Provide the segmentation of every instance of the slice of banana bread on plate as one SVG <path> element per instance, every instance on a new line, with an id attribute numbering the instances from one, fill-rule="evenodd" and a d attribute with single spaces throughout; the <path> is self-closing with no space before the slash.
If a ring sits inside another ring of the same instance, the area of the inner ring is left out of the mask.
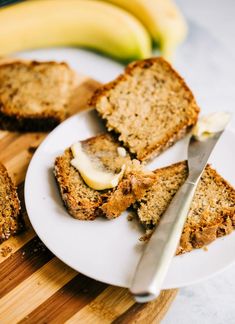
<path id="1" fill-rule="evenodd" d="M 235 225 L 235 189 L 229 184 L 209 165 L 207 165 L 200 180 L 186 221 L 177 252 L 178 254 L 190 251 L 194 248 L 200 248 L 210 243 L 218 237 L 231 233 Z M 154 171 L 156 179 L 154 184 L 145 194 L 142 198 L 135 203 L 134 208 L 136 209 L 138 217 L 140 221 L 147 230 L 157 226 L 158 222 L 170 203 L 174 195 L 187 178 L 188 172 L 187 162 L 183 161 Z"/>
<path id="2" fill-rule="evenodd" d="M 192 93 L 184 81 L 174 69 L 163 58 L 152 58 L 135 62 L 127 66 L 125 73 L 121 75 L 115 80 L 99 88 L 94 94 L 89 104 L 96 109 L 100 115 L 105 121 L 108 129 L 117 133 L 121 142 L 140 160 L 147 160 L 157 155 L 171 145 L 184 136 L 191 127 L 196 124 L 199 110 Z"/>
<path id="3" fill-rule="evenodd" d="M 93 189 L 86 184 L 79 172 L 71 163 L 73 156 L 71 148 L 67 149 L 62 156 L 57 157 L 55 162 L 54 171 L 55 175 L 63 201 L 69 213 L 75 218 L 83 220 L 91 220 L 103 215 L 110 219 L 117 217 L 133 203 L 144 195 L 145 191 L 153 184 L 155 176 L 152 172 L 143 171 L 142 167 L 138 160 L 132 160 L 128 153 L 122 149 L 120 155 L 120 144 L 108 134 L 100 134 L 95 137 L 82 141 L 82 147 L 91 158 L 99 161 L 103 166 L 107 170 L 114 173 L 119 173 L 124 164 L 126 167 L 123 177 L 119 182 L 117 186 L 111 189 L 103 190 L 97 190 Z"/>

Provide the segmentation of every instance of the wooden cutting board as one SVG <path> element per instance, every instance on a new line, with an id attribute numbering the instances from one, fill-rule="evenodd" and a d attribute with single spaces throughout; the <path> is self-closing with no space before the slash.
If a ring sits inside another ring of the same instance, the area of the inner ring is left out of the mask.
<path id="1" fill-rule="evenodd" d="M 43 133 L 28 133 L 24 134 L 0 131 L 0 160 L 7 168 L 10 174 L 17 184 L 22 207 L 22 211 L 26 224 L 26 230 L 18 236 L 12 238 L 0 245 L 0 323 L 6 324 L 21 323 L 70 323 L 103 323 L 159 323 L 163 317 L 177 293 L 176 289 L 162 292 L 158 300 L 145 304 L 136 304 L 127 289 L 111 286 L 98 282 L 79 273 L 70 268 L 53 255 L 42 243 L 36 235 L 29 222 L 25 208 L 23 194 L 24 180 L 28 165 L 35 150 L 47 134 Z M 71 109 L 71 115 L 86 108 L 88 98 L 100 84 L 95 81 L 81 76 L 74 97 Z"/>

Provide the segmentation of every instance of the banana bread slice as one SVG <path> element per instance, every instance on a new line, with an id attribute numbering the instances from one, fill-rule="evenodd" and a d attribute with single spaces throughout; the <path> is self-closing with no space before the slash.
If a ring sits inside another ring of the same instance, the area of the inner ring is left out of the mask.
<path id="1" fill-rule="evenodd" d="M 126 68 L 125 73 L 119 76 L 116 80 L 101 87 L 94 94 L 90 102 L 91 106 L 95 107 L 98 112 L 105 121 L 109 131 L 112 130 L 119 135 L 119 140 L 140 160 L 147 160 L 157 155 L 168 147 L 175 143 L 178 139 L 182 138 L 185 134 L 197 121 L 199 110 L 192 93 L 183 80 L 163 58 L 152 58 L 146 60 L 138 61 L 131 64 Z"/>
<path id="2" fill-rule="evenodd" d="M 17 194 L 16 189 L 5 167 L 0 163 L 0 243 L 8 239 L 11 235 L 15 234 L 22 229 L 22 222 L 20 218 L 20 203 Z"/>
<path id="3" fill-rule="evenodd" d="M 0 128 L 5 130 L 18 131 L 49 131 L 66 118 L 67 108 L 75 83 L 75 73 L 70 69 L 66 63 L 26 61 L 19 61 L 15 60 L 0 64 Z"/>
<path id="4" fill-rule="evenodd" d="M 69 213 L 75 218 L 83 220 L 91 220 L 103 215 L 110 219 L 117 217 L 133 203 L 142 197 L 145 192 L 154 182 L 154 174 L 150 172 L 144 172 L 138 160 L 131 160 L 130 156 L 126 151 L 126 155 L 120 155 L 118 152 L 119 143 L 113 139 L 109 134 L 102 134 L 95 137 L 82 141 L 83 149 L 90 155 L 92 159 L 98 159 L 106 169 L 114 173 L 120 172 L 122 165 L 126 164 L 126 170 L 122 179 L 119 183 L 117 187 L 107 190 L 98 191 L 91 188 L 86 185 L 79 173 L 71 164 L 73 157 L 70 147 L 67 149 L 62 156 L 57 157 L 55 161 L 54 172 L 63 201 Z"/>
<path id="5" fill-rule="evenodd" d="M 178 254 L 190 251 L 194 248 L 200 248 L 210 243 L 218 237 L 231 233 L 235 225 L 235 190 L 213 169 L 207 165 L 200 180 L 186 221 L 177 252 Z M 154 184 L 151 189 L 147 191 L 142 199 L 138 200 L 134 207 L 137 211 L 139 219 L 146 229 L 150 229 L 157 225 L 161 217 L 177 191 L 187 178 L 188 173 L 187 162 L 181 162 L 161 169 L 155 170 L 156 179 Z"/>

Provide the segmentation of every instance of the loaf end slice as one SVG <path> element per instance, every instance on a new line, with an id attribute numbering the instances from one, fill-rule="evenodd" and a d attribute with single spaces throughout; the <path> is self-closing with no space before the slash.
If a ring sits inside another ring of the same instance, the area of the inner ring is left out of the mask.
<path id="1" fill-rule="evenodd" d="M 20 216 L 20 204 L 17 193 L 16 189 L 5 167 L 0 163 L 0 243 L 6 240 L 11 236 L 19 232 L 22 228 L 22 220 Z"/>
<path id="2" fill-rule="evenodd" d="M 75 84 L 75 73 L 70 69 L 66 63 L 26 61 L 16 61 L 0 64 L 0 128 L 12 131 L 48 131 L 64 120 L 67 115 L 67 111 L 69 103 Z"/>
<path id="3" fill-rule="evenodd" d="M 210 243 L 218 237 L 231 233 L 235 225 L 235 189 L 229 184 L 213 169 L 207 165 L 200 180 L 186 221 L 177 252 L 178 254 L 190 251 L 194 248 L 200 248 Z M 139 219 L 146 229 L 151 229 L 156 226 L 177 191 L 187 178 L 188 170 L 186 162 L 181 162 L 155 171 L 156 178 L 155 183 L 135 205 Z"/>
<path id="4" fill-rule="evenodd" d="M 123 143 L 139 160 L 147 160 L 158 155 L 163 151 L 185 135 L 197 121 L 199 109 L 192 93 L 184 81 L 174 69 L 162 58 L 153 58 L 145 60 L 138 61 L 131 64 L 126 68 L 125 73 L 119 76 L 116 80 L 101 87 L 94 94 L 89 104 L 95 108 L 106 123 L 108 130 L 116 132 Z"/>
<path id="5" fill-rule="evenodd" d="M 119 182 L 118 186 L 112 189 L 99 191 L 93 189 L 87 186 L 77 170 L 71 165 L 72 155 L 71 148 L 67 149 L 63 155 L 56 158 L 54 169 L 55 176 L 57 181 L 62 199 L 69 213 L 75 218 L 83 220 L 92 220 L 99 216 L 104 216 L 110 219 L 117 217 L 127 208 L 144 194 L 145 190 L 153 184 L 155 176 L 151 173 L 142 171 L 139 163 L 131 160 L 130 156 L 127 152 L 126 156 L 119 156 L 118 151 L 119 143 L 113 139 L 109 134 L 101 134 L 97 136 L 81 142 L 84 150 L 94 159 L 98 159 L 106 169 L 115 173 L 119 172 L 123 164 L 127 165 L 127 170 L 124 175 L 123 179 Z"/>

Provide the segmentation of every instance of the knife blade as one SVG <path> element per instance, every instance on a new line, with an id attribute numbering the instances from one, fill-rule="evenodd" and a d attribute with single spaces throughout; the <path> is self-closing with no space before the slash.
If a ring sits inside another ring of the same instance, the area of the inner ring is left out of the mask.
<path id="1" fill-rule="evenodd" d="M 215 146 L 222 134 L 224 130 L 212 134 L 213 135 L 202 141 L 192 135 L 189 142 L 188 151 L 188 163 L 189 173 L 185 182 L 174 196 L 168 208 L 162 217 L 157 227 L 151 237 L 145 248 L 138 264 L 132 282 L 130 289 L 136 301 L 141 303 L 150 301 L 156 298 L 160 293 L 163 281 L 167 273 L 171 261 L 175 254 L 183 229 L 197 185 L 202 173 Z"/>

